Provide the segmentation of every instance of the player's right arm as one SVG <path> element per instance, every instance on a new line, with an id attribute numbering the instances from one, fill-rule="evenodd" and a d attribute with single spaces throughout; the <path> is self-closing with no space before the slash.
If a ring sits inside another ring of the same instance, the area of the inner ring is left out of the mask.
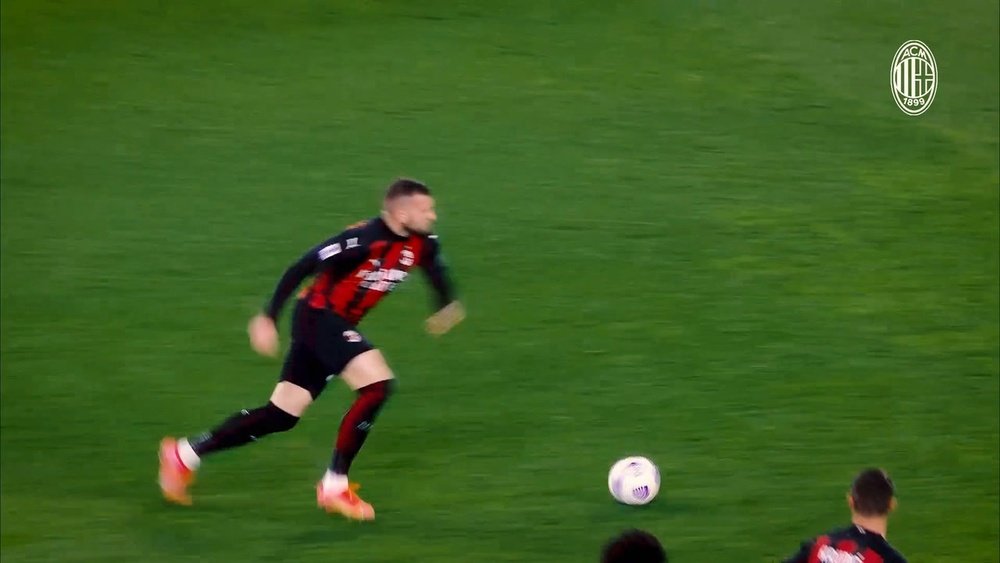
<path id="1" fill-rule="evenodd" d="M 350 261 L 355 261 L 365 255 L 363 234 L 356 229 L 349 229 L 336 236 L 330 238 L 312 248 L 304 254 L 284 272 L 263 311 L 251 319 L 248 330 L 253 348 L 262 355 L 275 356 L 278 350 L 277 320 L 284 305 L 292 294 L 305 279 L 323 269 Z"/>
<path id="2" fill-rule="evenodd" d="M 276 323 L 285 302 L 305 279 L 323 269 L 340 265 L 349 262 L 356 262 L 366 255 L 366 243 L 364 233 L 357 229 L 349 229 L 324 241 L 310 249 L 304 254 L 284 272 L 264 310 L 265 315 Z"/>

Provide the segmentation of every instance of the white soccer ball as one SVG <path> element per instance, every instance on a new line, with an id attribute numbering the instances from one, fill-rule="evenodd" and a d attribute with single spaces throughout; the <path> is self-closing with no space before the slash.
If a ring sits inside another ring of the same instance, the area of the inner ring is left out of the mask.
<path id="1" fill-rule="evenodd" d="M 649 503 L 657 496 L 660 486 L 660 475 L 658 467 L 648 458 L 639 456 L 631 456 L 619 460 L 611 467 L 608 477 L 608 484 L 611 494 L 618 502 L 628 505 L 644 505 Z"/>

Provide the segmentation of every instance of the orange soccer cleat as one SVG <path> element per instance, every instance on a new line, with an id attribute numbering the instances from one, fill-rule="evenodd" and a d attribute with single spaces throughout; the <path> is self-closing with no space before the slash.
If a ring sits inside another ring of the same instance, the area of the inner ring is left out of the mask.
<path id="1" fill-rule="evenodd" d="M 164 498 L 172 503 L 184 505 L 192 505 L 192 500 L 187 491 L 188 486 L 194 482 L 194 471 L 185 466 L 178 453 L 177 440 L 171 437 L 166 437 L 161 440 L 159 451 L 159 484 Z"/>
<path id="2" fill-rule="evenodd" d="M 329 513 L 339 513 L 350 519 L 359 520 L 373 520 L 375 515 L 372 505 L 362 500 L 355 492 L 360 486 L 356 484 L 350 484 L 347 488 L 338 491 L 330 487 L 325 487 L 321 480 L 316 487 L 318 506 Z"/>

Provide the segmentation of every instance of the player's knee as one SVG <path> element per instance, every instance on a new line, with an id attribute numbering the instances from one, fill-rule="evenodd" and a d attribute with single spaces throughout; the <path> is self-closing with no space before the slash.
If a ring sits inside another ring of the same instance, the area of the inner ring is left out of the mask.
<path id="1" fill-rule="evenodd" d="M 268 427 L 269 433 L 283 432 L 290 430 L 295 427 L 300 418 L 285 411 L 278 407 L 274 403 L 269 402 L 266 408 L 266 423 Z"/>

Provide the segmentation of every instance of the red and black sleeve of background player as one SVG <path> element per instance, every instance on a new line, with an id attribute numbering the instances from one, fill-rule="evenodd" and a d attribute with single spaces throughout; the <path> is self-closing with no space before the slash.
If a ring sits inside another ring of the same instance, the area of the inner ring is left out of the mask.
<path id="1" fill-rule="evenodd" d="M 439 310 L 450 303 L 455 299 L 455 288 L 449 274 L 447 266 L 442 258 L 437 238 L 431 237 L 427 239 L 428 246 L 427 250 L 422 257 L 421 266 L 426 275 L 429 282 L 434 290 L 436 310 Z"/>
<path id="2" fill-rule="evenodd" d="M 791 557 L 783 561 L 783 563 L 813 563 L 821 561 L 819 554 L 821 549 L 825 546 L 830 546 L 838 550 L 850 553 L 855 553 L 859 551 L 859 542 L 851 538 L 845 530 L 838 530 L 803 543 L 799 551 Z M 906 563 L 906 559 L 886 545 L 865 548 L 861 555 L 865 562 L 878 563 Z"/>

